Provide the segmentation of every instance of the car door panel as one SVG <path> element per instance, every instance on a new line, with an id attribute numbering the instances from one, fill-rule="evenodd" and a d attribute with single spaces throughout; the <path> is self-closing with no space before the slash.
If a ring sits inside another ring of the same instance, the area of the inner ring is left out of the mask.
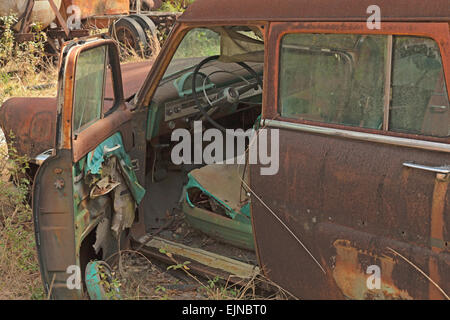
<path id="1" fill-rule="evenodd" d="M 38 173 L 33 188 L 33 211 L 36 229 L 36 238 L 43 282 L 47 292 L 55 299 L 69 299 L 83 297 L 83 285 L 79 283 L 84 277 L 84 267 L 92 259 L 101 258 L 100 253 L 93 251 L 92 247 L 95 241 L 95 237 L 90 236 L 102 219 L 111 214 L 111 199 L 103 196 L 90 198 L 92 187 L 83 180 L 84 172 L 80 162 L 86 155 L 107 139 L 118 132 L 126 153 L 133 151 L 135 145 L 132 112 L 124 102 L 117 46 L 112 40 L 92 39 L 88 41 L 75 41 L 64 47 L 61 62 L 56 128 L 56 142 L 54 155 L 45 161 Z M 102 112 L 103 108 L 106 78 L 113 81 L 114 95 L 112 107 L 107 114 Z M 126 243 L 126 234 L 120 236 L 122 248 Z M 85 81 L 92 81 L 95 79 L 92 90 Z M 109 64 L 111 72 L 110 78 L 105 76 Z M 87 50 L 94 50 L 89 52 L 80 60 L 81 55 Z M 111 253 L 111 248 L 102 247 L 105 252 Z M 80 81 L 80 91 L 77 91 L 77 81 Z M 122 196 L 131 202 L 129 195 Z M 83 61 L 82 66 L 78 65 L 78 61 Z M 131 210 L 131 220 L 135 214 Z M 74 286 L 68 286 L 70 280 Z M 76 110 L 74 104 L 81 108 Z M 76 278 L 72 272 L 77 272 Z"/>
<path id="2" fill-rule="evenodd" d="M 309 299 L 446 299 L 450 290 L 450 268 L 449 229 L 450 193 L 448 189 L 450 157 L 449 139 L 429 135 L 430 130 L 415 134 L 389 131 L 389 95 L 384 94 L 382 122 L 365 127 L 364 121 L 326 123 L 326 118 L 283 117 L 280 95 L 280 58 L 283 49 L 281 43 L 283 36 L 289 33 L 308 34 L 318 39 L 317 34 L 369 34 L 391 37 L 386 43 L 386 57 L 392 57 L 392 34 L 419 34 L 437 43 L 435 47 L 442 57 L 442 71 L 448 71 L 448 26 L 444 24 L 412 24 L 407 31 L 404 24 L 384 23 L 382 30 L 368 31 L 363 23 L 272 23 L 269 28 L 269 41 L 278 48 L 268 53 L 265 84 L 266 88 L 263 110 L 263 127 L 279 131 L 279 173 L 273 176 L 260 175 L 261 165 L 250 165 L 252 196 L 252 219 L 259 261 L 266 275 L 298 298 Z M 288 90 L 303 86 L 314 78 L 310 77 L 303 82 L 289 82 Z M 377 267 L 380 273 L 380 287 L 373 287 L 375 274 Z M 328 106 L 317 100 L 306 105 L 314 108 Z M 328 94 L 326 89 L 313 93 L 319 98 Z M 385 81 L 391 81 L 390 68 L 386 67 Z M 298 96 L 307 102 L 310 93 Z M 360 65 L 361 75 L 365 75 L 364 65 Z M 384 84 L 385 92 L 390 89 Z"/>
<path id="3" fill-rule="evenodd" d="M 44 286 L 47 292 L 51 292 L 51 296 L 63 299 L 71 299 L 80 298 L 78 290 L 69 290 L 66 283 L 68 277 L 67 270 L 68 266 L 76 265 L 75 240 L 74 215 L 72 197 L 72 176 L 71 155 L 69 151 L 63 151 L 46 160 L 39 169 L 35 178 L 33 193 L 33 206 L 34 224 L 39 261 Z"/>
<path id="4" fill-rule="evenodd" d="M 450 209 L 450 195 L 447 191 L 448 180 L 442 181 L 434 173 L 405 167 L 403 163 L 413 159 L 419 163 L 442 165 L 450 162 L 448 153 L 428 151 L 379 143 L 368 142 L 284 129 L 280 129 L 280 172 L 275 176 L 260 176 L 258 167 L 252 168 L 251 182 L 255 192 L 261 199 L 269 199 L 267 204 L 300 239 L 327 271 L 327 275 L 323 274 L 313 260 L 273 217 L 255 200 L 253 209 L 255 229 L 261 262 L 271 272 L 271 278 L 286 285 L 302 298 L 327 298 L 329 294 L 327 285 L 328 281 L 335 281 L 343 292 L 344 281 L 339 280 L 342 275 L 337 262 L 344 262 L 347 272 L 357 273 L 361 281 L 360 286 L 364 287 L 367 267 L 386 257 L 397 262 L 391 264 L 388 274 L 382 273 L 382 282 L 392 283 L 388 290 L 406 291 L 404 295 L 392 295 L 393 298 L 427 298 L 432 284 L 413 268 L 389 250 L 389 246 L 407 256 L 448 291 L 449 281 L 447 272 L 450 265 L 450 256 L 445 241 L 448 237 L 448 218 L 445 213 Z M 371 293 L 365 289 L 349 298 L 366 298 Z M 318 295 L 313 295 L 311 289 L 322 282 L 323 288 Z M 274 245 L 282 247 L 276 259 L 268 255 L 269 251 L 275 254 Z M 278 240 L 276 244 L 268 241 L 265 229 L 270 227 L 270 236 Z M 355 261 L 345 261 L 349 250 L 354 250 Z M 278 193 L 271 188 L 263 188 L 269 184 L 283 186 Z M 422 253 L 420 257 L 408 254 L 414 248 Z M 292 272 L 282 269 L 281 264 L 287 269 L 291 268 Z M 304 272 L 293 272 L 297 267 Z M 435 252 L 446 252 L 438 256 Z"/>
<path id="5" fill-rule="evenodd" d="M 121 132 L 125 150 L 130 151 L 133 146 L 133 131 L 131 126 L 132 112 L 123 106 L 118 110 L 117 110 L 110 115 L 97 121 L 83 131 L 79 133 L 73 143 L 73 158 L 74 162 L 79 161 L 84 156 L 109 137 L 117 132 Z"/>

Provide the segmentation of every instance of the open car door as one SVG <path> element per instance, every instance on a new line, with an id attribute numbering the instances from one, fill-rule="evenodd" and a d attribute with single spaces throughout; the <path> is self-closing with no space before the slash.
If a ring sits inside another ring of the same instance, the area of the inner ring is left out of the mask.
<path id="1" fill-rule="evenodd" d="M 55 148 L 53 155 L 44 162 L 36 176 L 33 191 L 33 212 L 37 247 L 42 277 L 45 289 L 55 299 L 69 299 L 80 298 L 84 295 L 83 281 L 86 264 L 93 259 L 105 259 L 112 256 L 120 243 L 124 243 L 130 226 L 134 222 L 136 205 L 142 198 L 145 191 L 140 185 L 134 172 L 138 163 L 129 156 L 133 153 L 135 133 L 132 124 L 132 112 L 124 101 L 118 49 L 112 40 L 96 38 L 71 42 L 64 47 L 61 57 L 58 88 L 58 100 Z M 122 215 L 116 216 L 112 217 L 112 211 L 118 211 Z M 107 84 L 105 79 L 112 79 L 112 84 Z M 129 185 L 134 185 L 133 191 L 129 192 Z M 109 96 L 111 91 L 109 85 L 113 88 L 113 95 Z M 107 73 L 111 73 L 111 77 L 107 77 Z M 111 231 L 113 226 L 116 232 Z"/>

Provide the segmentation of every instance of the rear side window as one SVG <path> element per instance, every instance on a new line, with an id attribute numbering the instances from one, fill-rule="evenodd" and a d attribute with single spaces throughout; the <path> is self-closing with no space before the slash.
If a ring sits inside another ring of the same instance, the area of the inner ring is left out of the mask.
<path id="1" fill-rule="evenodd" d="M 287 34 L 282 38 L 280 59 L 279 100 L 280 112 L 283 117 L 381 130 L 387 127 L 390 131 L 439 137 L 449 137 L 449 104 L 442 63 L 438 45 L 432 39 L 408 36 L 394 36 L 390 47 L 389 36 L 385 35 L 315 34 L 298 34 Z M 383 126 L 384 119 L 390 120 Z M 384 116 L 385 109 L 389 116 Z M 390 80 L 390 86 L 385 84 Z"/>
<path id="2" fill-rule="evenodd" d="M 394 37 L 394 46 L 392 80 L 392 99 L 390 108 L 389 129 L 393 131 L 442 137 L 449 137 L 449 102 L 445 82 L 442 61 L 438 46 L 434 40 L 426 38 L 405 36 Z"/>
<path id="3" fill-rule="evenodd" d="M 377 129 L 382 126 L 383 118 L 383 105 L 387 38 L 382 36 L 313 34 L 292 34 L 284 36 L 281 47 L 280 78 L 280 97 L 281 113 L 283 117 L 293 118 Z"/>

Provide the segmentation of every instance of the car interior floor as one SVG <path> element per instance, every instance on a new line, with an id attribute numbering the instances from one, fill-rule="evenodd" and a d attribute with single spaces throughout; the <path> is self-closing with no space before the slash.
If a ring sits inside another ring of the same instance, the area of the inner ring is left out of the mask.
<path id="1" fill-rule="evenodd" d="M 147 233 L 169 241 L 200 249 L 253 265 L 258 265 L 254 248 L 244 248 L 239 245 L 231 244 L 207 234 L 190 224 L 183 209 L 183 201 L 186 205 L 187 184 L 194 177 L 193 172 L 204 170 L 209 165 L 202 164 L 198 165 L 190 164 L 174 165 L 170 159 L 170 137 L 165 137 L 159 139 L 160 147 L 156 148 L 148 144 L 149 154 L 146 178 L 146 187 L 147 193 L 144 199 L 144 205 L 145 211 L 144 216 Z M 209 175 L 217 186 L 213 188 L 207 187 L 212 190 L 230 189 L 235 195 L 242 191 L 242 185 L 238 176 L 230 179 L 230 175 L 235 175 L 237 164 L 227 170 L 221 169 L 226 167 L 214 164 L 209 166 Z M 225 119 L 221 122 L 231 128 L 244 126 L 244 129 L 252 128 L 260 113 L 260 106 L 249 110 L 248 106 L 238 106 L 248 109 L 240 114 L 236 114 L 229 119 Z M 214 205 L 206 207 L 212 214 L 231 222 L 233 219 Z M 251 231 L 250 217 L 248 217 L 248 227 Z M 161 145 L 161 141 L 168 142 Z M 248 237 L 254 237 L 251 233 Z M 210 204 L 211 201 L 204 200 Z"/>

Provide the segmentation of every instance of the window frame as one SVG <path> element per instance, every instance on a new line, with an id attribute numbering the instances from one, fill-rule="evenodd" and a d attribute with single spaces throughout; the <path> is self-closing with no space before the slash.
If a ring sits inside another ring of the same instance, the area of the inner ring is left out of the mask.
<path id="1" fill-rule="evenodd" d="M 430 38 L 436 42 L 440 51 L 448 97 L 450 102 L 449 90 L 450 86 L 450 63 L 446 58 L 450 56 L 450 39 L 447 23 L 394 23 L 384 22 L 380 30 L 368 30 L 366 23 L 353 22 L 313 23 L 305 23 L 275 22 L 270 24 L 268 38 L 271 48 L 268 52 L 268 83 L 271 89 L 263 106 L 263 119 L 269 120 L 273 119 L 284 122 L 303 124 L 313 126 L 377 134 L 410 139 L 450 143 L 450 137 L 443 138 L 414 134 L 389 131 L 389 125 L 390 105 L 392 88 L 391 83 L 392 78 L 393 36 L 414 36 Z M 382 130 L 372 129 L 300 119 L 281 117 L 279 101 L 280 89 L 279 83 L 281 56 L 281 45 L 284 35 L 296 33 L 343 34 L 388 35 L 388 61 L 385 85 L 385 93 Z"/>

